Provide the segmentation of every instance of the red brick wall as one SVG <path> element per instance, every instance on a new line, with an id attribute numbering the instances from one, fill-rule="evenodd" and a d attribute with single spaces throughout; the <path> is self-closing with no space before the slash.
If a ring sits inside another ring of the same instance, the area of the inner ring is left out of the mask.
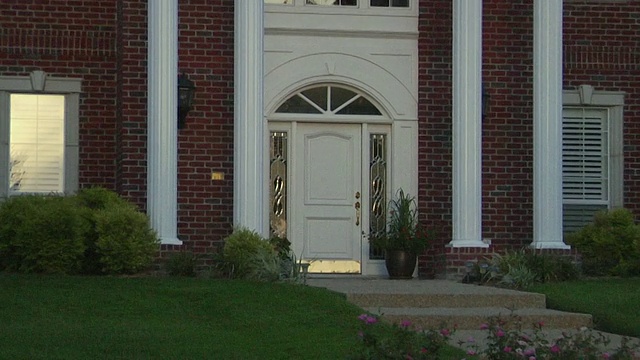
<path id="1" fill-rule="evenodd" d="M 116 190 L 145 209 L 146 203 L 146 132 L 147 0 L 64 1 L 60 0 L 3 0 L 0 4 L 0 75 L 26 75 L 37 69 L 61 77 L 81 77 L 83 81 L 80 108 L 80 186 L 99 185 Z M 179 2 L 179 68 L 193 80 L 196 87 L 195 104 L 184 129 L 179 130 L 179 210 L 179 236 L 189 248 L 201 253 L 210 249 L 231 231 L 233 193 L 233 0 L 184 0 Z M 484 82 L 490 97 L 489 112 L 483 123 L 483 237 L 492 239 L 495 248 L 526 245 L 532 240 L 532 88 L 533 2 L 529 0 L 485 0 L 483 20 Z M 589 83 L 599 90 L 625 91 L 625 205 L 640 215 L 640 43 L 640 2 L 622 2 L 564 1 L 564 87 L 568 88 Z M 437 232 L 433 247 L 420 260 L 422 276 L 445 272 L 448 257 L 467 260 L 469 253 L 444 250 L 451 236 L 451 0 L 420 0 L 419 37 L 419 194 L 422 219 Z M 211 181 L 211 172 L 223 172 L 225 180 Z"/>
<path id="2" fill-rule="evenodd" d="M 610 2 L 573 1 L 564 4 L 564 55 L 565 59 L 564 76 L 564 88 L 574 88 L 582 84 L 591 84 L 598 90 L 625 91 L 624 126 L 624 205 L 640 216 L 640 1 Z"/>
<path id="3" fill-rule="evenodd" d="M 178 131 L 178 237 L 185 242 L 185 247 L 196 252 L 209 251 L 231 231 L 233 212 L 233 51 L 233 1 L 190 0 L 179 2 L 179 71 L 186 74 L 196 87 L 193 110 L 187 115 L 186 126 Z M 142 208 L 146 207 L 146 117 L 147 15 L 146 2 L 139 0 L 123 0 L 121 79 L 122 77 L 122 116 L 120 124 L 119 143 L 118 185 L 120 192 L 138 203 Z M 225 180 L 211 181 L 211 172 L 222 172 Z"/>
<path id="4" fill-rule="evenodd" d="M 492 239 L 492 247 L 479 253 L 462 249 L 444 249 L 451 238 L 451 7 L 450 1 L 421 0 L 419 30 L 419 114 L 420 124 L 419 143 L 422 150 L 419 159 L 420 206 L 423 219 L 439 233 L 431 251 L 421 258 L 421 275 L 426 276 L 451 271 L 471 258 L 485 256 L 498 249 L 523 246 L 531 243 L 533 228 L 532 200 L 533 174 L 532 122 L 533 90 L 533 1 L 483 1 L 483 80 L 490 97 L 489 111 L 483 122 L 483 238 Z M 624 122 L 625 136 L 625 205 L 640 215 L 638 171 L 640 124 L 640 28 L 639 24 L 640 2 L 601 3 L 590 1 L 564 1 L 564 89 L 571 89 L 581 84 L 590 84 L 599 90 L 626 91 Z"/>
<path id="5" fill-rule="evenodd" d="M 426 224 L 434 229 L 435 235 L 432 247 L 427 256 L 421 256 L 419 260 L 420 276 L 430 276 L 445 270 L 444 246 L 450 241 L 451 225 L 451 153 L 452 149 L 451 126 L 451 69 L 452 45 L 451 0 L 427 0 L 420 1 L 419 30 L 419 69 L 418 74 L 419 97 L 418 101 L 419 131 L 419 190 L 418 194 L 420 213 Z"/>
<path id="6" fill-rule="evenodd" d="M 205 251 L 231 232 L 233 217 L 233 152 L 234 50 L 234 0 L 191 0 L 180 1 L 179 44 L 179 71 L 186 73 L 196 86 L 194 108 L 188 115 L 185 128 L 179 130 L 179 178 L 178 182 L 179 230 L 180 238 L 189 240 L 188 246 L 197 251 Z M 225 179 L 212 181 L 211 172 L 222 172 Z"/>
<path id="7" fill-rule="evenodd" d="M 83 79 L 80 109 L 80 187 L 99 185 L 115 190 L 135 203 L 142 209 L 146 209 L 147 35 L 147 0 L 68 1 L 56 0 L 5 0 L 0 3 L 0 75 L 27 75 L 34 70 L 42 70 L 57 77 L 79 77 Z M 185 241 L 187 247 L 199 252 L 207 251 L 231 231 L 233 211 L 233 0 L 180 0 L 179 5 L 179 68 L 193 80 L 196 86 L 195 105 L 188 117 L 186 128 L 179 130 L 178 236 Z M 211 181 L 211 171 L 225 173 L 223 181 Z"/>
<path id="8" fill-rule="evenodd" d="M 118 62 L 118 93 L 117 154 L 116 165 L 117 191 L 122 195 L 138 205 L 142 209 L 146 209 L 146 184 L 147 180 L 146 165 L 146 150 L 147 82 L 147 13 L 146 0 L 118 0 Z"/>
<path id="9" fill-rule="evenodd" d="M 502 246 L 509 245 L 518 247 L 528 244 L 532 241 L 532 228 L 533 138 L 532 118 L 533 98 L 532 60 L 533 36 L 533 5 L 531 1 L 486 1 L 483 10 L 483 81 L 490 98 L 489 111 L 483 122 L 483 236 L 491 240 L 493 245 Z"/>
<path id="10" fill-rule="evenodd" d="M 116 2 L 108 0 L 85 1 L 23 0 L 3 0 L 0 5 L 0 74 L 25 76 L 34 70 L 42 70 L 54 77 L 83 78 L 80 100 L 80 169 L 79 180 L 82 187 L 92 183 L 113 189 L 115 185 L 115 135 L 116 117 L 115 112 L 116 86 Z"/>

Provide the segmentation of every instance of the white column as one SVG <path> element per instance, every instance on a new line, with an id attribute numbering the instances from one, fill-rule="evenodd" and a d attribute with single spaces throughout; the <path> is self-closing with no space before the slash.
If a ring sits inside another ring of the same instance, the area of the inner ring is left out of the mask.
<path id="1" fill-rule="evenodd" d="M 177 60 L 178 38 L 178 0 L 155 0 L 148 2 L 148 122 L 147 149 L 148 153 L 147 200 L 148 213 L 152 225 L 163 244 L 182 244 L 177 237 Z"/>
<path id="2" fill-rule="evenodd" d="M 481 153 L 482 113 L 482 1 L 454 0 L 453 5 L 453 167 L 453 215 L 453 237 L 449 245 L 455 247 L 489 247 L 482 240 L 482 180 L 481 176 L 482 158 Z"/>
<path id="3" fill-rule="evenodd" d="M 534 188 L 533 211 L 534 223 L 532 248 L 562 249 L 570 248 L 563 243 L 562 220 L 562 20 L 563 8 L 562 1 L 554 0 L 534 0 L 534 92 L 533 96 L 534 158 Z"/>
<path id="4" fill-rule="evenodd" d="M 267 126 L 263 113 L 263 12 L 264 2 L 253 0 L 235 0 L 235 75 L 234 168 L 234 224 L 246 227 L 259 233 L 266 235 L 265 203 L 266 183 L 264 179 L 265 160 L 267 155 L 265 144 Z"/>

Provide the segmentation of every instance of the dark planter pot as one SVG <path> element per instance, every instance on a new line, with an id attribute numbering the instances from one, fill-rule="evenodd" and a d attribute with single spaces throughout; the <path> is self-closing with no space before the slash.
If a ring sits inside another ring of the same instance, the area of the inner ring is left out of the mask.
<path id="1" fill-rule="evenodd" d="M 412 279 L 417 260 L 416 254 L 409 251 L 401 250 L 387 250 L 385 253 L 385 263 L 390 279 Z"/>

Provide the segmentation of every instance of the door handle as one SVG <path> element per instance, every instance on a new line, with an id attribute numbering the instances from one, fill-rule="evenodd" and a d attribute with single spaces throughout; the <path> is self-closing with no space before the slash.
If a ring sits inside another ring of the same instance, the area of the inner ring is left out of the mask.
<path id="1" fill-rule="evenodd" d="M 358 200 L 355 204 L 356 214 L 356 226 L 359 226 L 360 222 L 360 203 Z"/>

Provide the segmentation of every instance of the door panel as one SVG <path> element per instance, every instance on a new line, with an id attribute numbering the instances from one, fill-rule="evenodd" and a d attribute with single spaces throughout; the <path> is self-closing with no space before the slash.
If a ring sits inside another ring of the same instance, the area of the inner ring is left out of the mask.
<path id="1" fill-rule="evenodd" d="M 306 261 L 311 262 L 309 272 L 360 272 L 361 256 L 361 215 L 355 204 L 361 200 L 355 196 L 361 192 L 361 125 L 353 124 L 305 124 L 299 124 L 295 137 L 294 150 L 297 160 L 295 166 L 295 200 L 297 212 L 292 230 L 294 250 Z"/>

